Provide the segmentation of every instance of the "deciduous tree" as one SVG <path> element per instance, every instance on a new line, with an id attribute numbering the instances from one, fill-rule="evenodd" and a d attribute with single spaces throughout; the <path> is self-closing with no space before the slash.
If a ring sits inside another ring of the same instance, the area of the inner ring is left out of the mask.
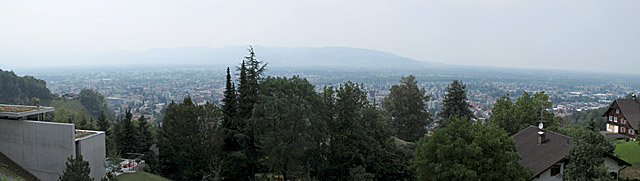
<path id="1" fill-rule="evenodd" d="M 466 118 L 451 117 L 446 127 L 435 129 L 431 137 L 424 137 L 419 143 L 416 149 L 416 156 L 412 166 L 417 170 L 419 180 L 529 180 L 532 171 L 517 162 L 520 158 L 515 149 L 515 141 L 508 136 L 507 132 L 491 124 L 487 125 L 472 121 Z"/>

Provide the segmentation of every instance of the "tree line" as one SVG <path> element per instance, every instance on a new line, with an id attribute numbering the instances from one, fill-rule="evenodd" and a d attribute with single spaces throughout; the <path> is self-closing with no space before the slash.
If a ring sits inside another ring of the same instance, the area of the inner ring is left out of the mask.
<path id="1" fill-rule="evenodd" d="M 252 47 L 248 54 L 237 69 L 239 78 L 235 81 L 228 67 L 224 95 L 221 107 L 213 104 L 195 105 L 189 96 L 180 103 L 170 103 L 161 126 L 154 135 L 142 117 L 135 125 L 128 110 L 124 118 L 113 123 L 98 121 L 101 129 L 106 130 L 109 152 L 113 155 L 125 155 L 129 153 L 144 153 L 151 167 L 150 171 L 174 180 L 268 180 L 272 179 L 293 180 L 527 180 L 531 178 L 532 171 L 518 163 L 519 155 L 515 149 L 515 142 L 510 136 L 522 129 L 543 120 L 550 129 L 584 140 L 576 145 L 567 157 L 570 161 L 563 178 L 576 180 L 607 179 L 601 154 L 612 151 L 611 144 L 595 131 L 579 127 L 563 127 L 554 115 L 546 110 L 552 103 L 544 92 L 531 94 L 525 93 L 512 102 L 507 94 L 497 101 L 491 118 L 484 121 L 475 118 L 466 96 L 466 86 L 463 82 L 455 80 L 448 86 L 437 126 L 430 130 L 434 124 L 433 116 L 425 109 L 424 102 L 430 99 L 423 87 L 419 88 L 414 76 L 403 77 L 398 85 L 391 86 L 389 95 L 381 103 L 367 101 L 367 93 L 360 84 L 349 82 L 333 86 L 325 86 L 321 92 L 314 91 L 314 86 L 305 79 L 298 77 L 264 77 L 266 64 L 257 60 Z M 158 149 L 157 155 L 148 148 L 155 143 Z"/>

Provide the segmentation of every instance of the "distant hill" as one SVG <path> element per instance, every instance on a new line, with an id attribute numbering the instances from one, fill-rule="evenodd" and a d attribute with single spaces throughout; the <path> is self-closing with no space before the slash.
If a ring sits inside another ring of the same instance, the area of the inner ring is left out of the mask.
<path id="1" fill-rule="evenodd" d="M 25 76 L 21 77 L 16 75 L 13 71 L 5 71 L 0 68 L 0 104 L 11 104 L 32 105 L 32 98 L 39 98 L 42 105 L 48 105 L 52 98 L 51 94 L 49 90 L 46 86 L 46 82 L 43 80 L 37 79 L 31 76 Z"/>
<path id="2" fill-rule="evenodd" d="M 433 62 L 421 61 L 400 56 L 390 53 L 366 49 L 343 47 L 321 47 L 317 48 L 305 47 L 290 48 L 284 47 L 271 47 L 255 46 L 254 49 L 259 60 L 267 62 L 270 67 L 298 67 L 302 68 L 311 67 L 332 67 L 355 68 L 432 68 L 442 66 L 442 64 Z M 108 62 L 112 64 L 183 64 L 208 65 L 236 65 L 248 54 L 247 50 L 248 46 L 232 46 L 220 48 L 214 48 L 202 46 L 198 47 L 158 48 L 137 52 L 120 50 L 104 53 L 91 58 L 97 62 Z"/>

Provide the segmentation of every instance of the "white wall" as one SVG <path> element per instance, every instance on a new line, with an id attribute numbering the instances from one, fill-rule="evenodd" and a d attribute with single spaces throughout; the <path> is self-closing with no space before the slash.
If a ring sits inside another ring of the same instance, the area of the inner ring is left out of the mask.
<path id="1" fill-rule="evenodd" d="M 539 175 L 539 178 L 535 178 L 532 180 L 541 181 L 560 181 L 562 180 L 561 176 L 563 172 L 564 174 L 564 168 L 565 166 L 563 161 L 561 164 L 561 168 L 560 173 L 562 173 L 555 176 L 553 176 L 552 178 L 550 169 L 545 170 L 544 172 Z"/>
<path id="2" fill-rule="evenodd" d="M 76 140 L 76 152 L 82 155 L 84 160 L 89 162 L 91 169 L 90 175 L 94 180 L 99 180 L 105 176 L 106 172 L 104 164 L 106 157 L 105 140 L 105 136 L 104 132 L 96 132 L 96 134 L 81 138 Z"/>
<path id="3" fill-rule="evenodd" d="M 59 175 L 64 171 L 66 159 L 70 156 L 75 156 L 74 131 L 74 125 L 72 124 L 45 122 L 17 120 L 10 120 L 0 119 L 0 149 L 5 155 L 42 180 L 49 181 L 58 180 Z"/>
<path id="4" fill-rule="evenodd" d="M 618 178 L 619 176 L 619 171 L 621 168 L 618 164 L 618 162 L 608 157 L 605 157 L 605 168 L 606 166 L 608 170 L 607 173 L 614 172 L 618 174 Z"/>

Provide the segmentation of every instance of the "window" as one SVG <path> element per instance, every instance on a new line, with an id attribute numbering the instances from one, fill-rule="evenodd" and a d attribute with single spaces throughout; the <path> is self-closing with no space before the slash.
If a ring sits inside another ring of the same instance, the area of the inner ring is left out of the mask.
<path id="1" fill-rule="evenodd" d="M 561 165 L 559 164 L 554 164 L 550 169 L 550 174 L 552 177 L 558 175 L 560 173 L 561 169 Z"/>
<path id="2" fill-rule="evenodd" d="M 620 128 L 622 133 L 626 132 L 625 131 L 625 127 L 622 127 Z"/>
<path id="3" fill-rule="evenodd" d="M 626 122 L 625 118 L 621 118 L 621 122 L 622 124 L 626 124 Z"/>
<path id="4" fill-rule="evenodd" d="M 613 116 L 609 116 L 609 121 L 613 121 Z"/>
<path id="5" fill-rule="evenodd" d="M 629 132 L 629 134 L 633 135 L 634 134 L 634 130 L 632 129 L 630 129 Z"/>
<path id="6" fill-rule="evenodd" d="M 619 114 L 620 113 L 619 109 L 616 109 L 616 114 Z"/>
<path id="7" fill-rule="evenodd" d="M 615 123 L 616 122 L 618 121 L 618 117 L 614 117 L 613 119 Z"/>

